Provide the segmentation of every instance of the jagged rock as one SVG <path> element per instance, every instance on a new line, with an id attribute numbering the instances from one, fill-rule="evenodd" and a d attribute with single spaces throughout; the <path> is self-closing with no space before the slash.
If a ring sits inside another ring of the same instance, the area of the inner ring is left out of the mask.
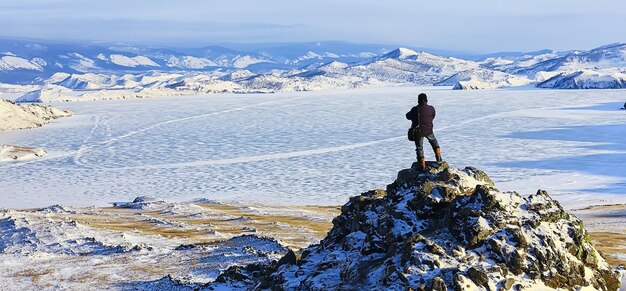
<path id="1" fill-rule="evenodd" d="M 453 257 L 454 256 L 460 259 L 466 255 L 465 250 L 462 246 L 458 245 L 452 250 Z"/>
<path id="2" fill-rule="evenodd" d="M 433 280 L 432 286 L 432 290 L 435 291 L 447 291 L 447 287 L 445 281 L 439 277 L 435 277 Z"/>
<path id="3" fill-rule="evenodd" d="M 489 282 L 489 278 L 486 272 L 480 269 L 475 267 L 472 267 L 468 269 L 467 273 L 470 279 L 477 285 L 487 287 L 487 283 Z"/>
<path id="4" fill-rule="evenodd" d="M 244 267 L 238 266 L 232 266 L 223 272 L 217 277 L 215 281 L 219 283 L 224 283 L 228 281 L 242 281 L 245 283 L 251 283 L 254 277 L 253 272 L 261 270 L 267 268 L 266 266 L 262 266 L 257 264 L 252 264 Z"/>
<path id="5" fill-rule="evenodd" d="M 486 173 L 474 167 L 466 167 L 464 171 L 473 178 L 478 181 L 480 181 L 490 186 L 495 187 L 495 186 L 494 182 L 490 179 Z"/>
<path id="6" fill-rule="evenodd" d="M 221 282 L 245 282 L 250 288 L 261 285 L 271 289 L 300 290 L 375 289 L 404 290 L 418 290 L 521 289 L 542 286 L 571 290 L 587 287 L 602 290 L 617 290 L 619 281 L 602 256 L 594 247 L 580 220 L 564 211 L 560 204 L 543 191 L 525 198 L 514 192 L 500 192 L 484 172 L 471 167 L 461 170 L 449 167 L 447 163 L 428 162 L 424 171 L 413 168 L 400 171 L 397 180 L 384 190 L 369 191 L 352 198 L 341 209 L 341 214 L 333 220 L 333 227 L 322 241 L 303 250 L 300 260 L 292 251 L 277 263 L 250 269 L 235 269 L 225 272 Z"/>
<path id="7" fill-rule="evenodd" d="M 286 264 L 290 264 L 292 265 L 297 264 L 297 257 L 295 253 L 290 249 L 285 256 L 282 257 L 278 262 L 278 266 L 280 266 Z"/>
<path id="8" fill-rule="evenodd" d="M 505 290 L 510 290 L 515 282 L 516 281 L 512 278 L 508 278 L 504 280 L 504 282 L 502 286 Z"/>
<path id="9" fill-rule="evenodd" d="M 480 290 L 478 286 L 471 280 L 468 278 L 460 274 L 456 274 L 454 277 L 454 284 L 455 290 Z"/>
<path id="10" fill-rule="evenodd" d="M 133 203 L 141 203 L 150 202 L 159 201 L 156 198 L 148 196 L 138 196 L 140 197 L 136 197 L 132 202 Z"/>
<path id="11" fill-rule="evenodd" d="M 443 256 L 446 254 L 444 249 L 440 246 L 437 244 L 433 242 L 429 242 L 426 248 L 432 253 L 438 255 Z"/>
<path id="12" fill-rule="evenodd" d="M 405 169 L 398 172 L 398 173 L 396 181 L 400 183 L 408 183 L 413 181 L 417 179 L 419 175 L 419 171 L 412 168 L 409 169 Z"/>

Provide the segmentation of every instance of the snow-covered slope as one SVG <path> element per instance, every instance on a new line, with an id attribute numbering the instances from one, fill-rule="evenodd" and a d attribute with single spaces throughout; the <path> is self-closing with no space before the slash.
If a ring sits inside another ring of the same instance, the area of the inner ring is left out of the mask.
<path id="1" fill-rule="evenodd" d="M 6 55 L 0 54 L 0 71 L 4 70 L 7 71 L 17 70 L 21 69 L 26 70 L 43 71 L 42 65 L 47 64 L 44 62 L 38 62 L 34 59 L 35 60 L 30 61 L 26 59 L 12 55 Z"/>
<path id="2" fill-rule="evenodd" d="M 448 57 L 443 57 L 434 55 L 424 52 L 418 52 L 405 48 L 398 48 L 384 55 L 365 61 L 350 64 L 334 61 L 320 66 L 297 74 L 296 76 L 308 78 L 309 77 L 324 76 L 339 79 L 347 77 L 352 77 L 359 78 L 364 82 L 374 81 L 379 82 L 426 84 L 431 85 L 448 78 L 458 72 L 478 68 L 478 64 L 474 62 Z"/>
<path id="3" fill-rule="evenodd" d="M 149 58 L 145 56 L 141 56 L 129 57 L 124 55 L 116 54 L 112 54 L 109 58 L 112 63 L 120 66 L 127 67 L 149 66 L 150 67 L 158 67 L 161 66 Z"/>
<path id="4" fill-rule="evenodd" d="M 569 52 L 559 52 L 546 50 L 537 52 L 511 56 L 507 55 L 487 58 L 479 61 L 479 63 L 482 67 L 511 74 L 523 74 L 525 70 L 542 62 L 560 57 L 561 57 Z"/>
<path id="5" fill-rule="evenodd" d="M 166 62 L 166 66 L 184 69 L 204 69 L 210 67 L 216 67 L 219 65 L 214 62 L 206 58 L 202 58 L 191 56 L 184 56 L 180 57 L 174 56 L 170 56 Z"/>
<path id="6" fill-rule="evenodd" d="M 433 84 L 439 86 L 455 86 L 452 88 L 457 90 L 472 89 L 491 89 L 526 85 L 532 83 L 532 80 L 525 78 L 525 77 L 513 75 L 502 72 L 480 68 L 460 72 L 440 82 Z"/>
<path id="7" fill-rule="evenodd" d="M 618 67 L 626 68 L 626 43 L 618 43 L 599 47 L 589 51 L 577 52 L 573 52 L 568 54 L 562 58 L 558 59 L 558 62 L 554 70 L 570 70 L 593 69 L 602 69 Z"/>
<path id="8" fill-rule="evenodd" d="M 530 78 L 534 78 L 535 75 L 540 72 L 570 72 L 584 70 L 596 70 L 611 69 L 624 71 L 626 68 L 626 43 L 618 43 L 604 46 L 587 51 L 570 51 L 561 56 L 557 53 L 552 57 L 546 59 L 529 66 L 517 64 L 516 66 L 508 66 L 505 71 L 512 73 L 526 75 Z"/>
<path id="9" fill-rule="evenodd" d="M 40 85 L 24 85 L 10 84 L 6 84 L 0 83 L 0 99 L 13 100 L 23 95 L 27 92 L 29 92 L 40 89 Z"/>
<path id="10" fill-rule="evenodd" d="M 582 70 L 580 71 L 560 73 L 544 81 L 537 84 L 537 87 L 544 88 L 569 89 L 621 89 L 626 88 L 626 73 L 622 72 L 608 71 L 602 71 Z"/>
<path id="11" fill-rule="evenodd" d="M 240 69 L 245 68 L 251 65 L 261 63 L 270 63 L 274 62 L 265 58 L 260 58 L 249 55 L 238 55 L 231 57 L 223 56 L 215 60 L 215 63 L 223 67 L 232 67 Z"/>
<path id="12" fill-rule="evenodd" d="M 39 127 L 47 123 L 52 119 L 63 117 L 71 116 L 72 112 L 65 110 L 61 110 L 48 106 L 42 106 L 35 104 L 16 104 L 12 102 L 0 99 L 0 131 L 34 128 Z"/>
<path id="13" fill-rule="evenodd" d="M 476 89 L 495 88 L 525 85 L 531 83 L 527 78 L 479 67 L 479 63 L 454 58 L 437 56 L 423 52 L 418 52 L 404 48 L 399 48 L 386 54 L 368 61 L 354 64 L 347 64 L 335 61 L 323 65 L 297 74 L 297 76 L 305 77 L 324 76 L 338 79 L 347 76 L 362 78 L 365 82 L 373 80 L 380 82 L 430 84 L 445 86 L 454 86 L 464 81 L 457 89 Z"/>
<path id="14" fill-rule="evenodd" d="M 617 43 L 600 47 L 587 51 L 554 52 L 550 51 L 539 54 L 521 56 L 509 58 L 489 58 L 480 62 L 483 67 L 527 77 L 536 81 L 539 88 L 568 89 L 593 89 L 624 88 L 624 75 L 626 71 L 626 43 Z"/>
<path id="15" fill-rule="evenodd" d="M 363 62 L 355 66 L 352 66 L 345 69 L 347 74 L 355 76 L 375 78 L 383 81 L 416 83 L 419 84 L 433 84 L 443 80 L 453 75 L 458 72 L 478 68 L 478 64 L 474 62 L 448 57 L 443 57 L 437 56 L 424 52 L 416 52 L 409 49 L 400 48 L 367 62 Z"/>
<path id="16" fill-rule="evenodd" d="M 246 70 L 238 70 L 233 72 L 224 75 L 220 77 L 220 79 L 228 81 L 236 81 L 241 80 L 252 77 L 258 75 Z"/>

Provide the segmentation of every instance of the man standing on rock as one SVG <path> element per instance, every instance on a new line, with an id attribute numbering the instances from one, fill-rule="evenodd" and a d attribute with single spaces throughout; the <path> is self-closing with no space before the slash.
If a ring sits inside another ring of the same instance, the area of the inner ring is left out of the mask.
<path id="1" fill-rule="evenodd" d="M 420 134 L 415 139 L 417 159 L 423 171 L 425 168 L 425 163 L 423 145 L 423 137 L 427 138 L 432 147 L 436 157 L 437 162 L 442 162 L 440 148 L 433 132 L 433 121 L 436 114 L 434 106 L 429 106 L 427 96 L 424 92 L 418 95 L 418 105 L 414 107 L 406 114 L 406 118 L 412 121 L 411 127 L 414 128 L 419 126 L 419 130 Z"/>

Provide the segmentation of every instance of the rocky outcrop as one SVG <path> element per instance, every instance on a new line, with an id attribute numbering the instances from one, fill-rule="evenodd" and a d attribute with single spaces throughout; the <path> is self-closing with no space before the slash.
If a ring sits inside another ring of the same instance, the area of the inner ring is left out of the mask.
<path id="1" fill-rule="evenodd" d="M 69 110 L 60 110 L 56 108 L 48 106 L 42 106 L 35 104 L 16 104 L 10 101 L 0 99 L 0 131 L 9 130 L 26 129 L 40 127 L 47 123 L 51 120 L 63 117 L 67 117 L 73 115 Z"/>
<path id="2" fill-rule="evenodd" d="M 0 144 L 0 161 L 10 161 L 31 159 L 36 158 L 42 157 L 47 153 L 43 149 L 39 148 L 18 146 L 4 145 Z"/>
<path id="3" fill-rule="evenodd" d="M 374 290 L 488 290 L 530 288 L 559 288 L 569 290 L 587 287 L 599 290 L 617 290 L 620 285 L 617 276 L 593 245 L 580 220 L 569 214 L 543 190 L 525 198 L 514 192 L 500 192 L 484 172 L 471 167 L 461 170 L 450 167 L 445 163 L 429 163 L 426 171 L 407 169 L 400 171 L 396 181 L 385 188 L 366 192 L 349 200 L 341 209 L 341 214 L 333 220 L 333 227 L 322 241 L 303 250 L 298 254 L 290 252 L 282 259 L 269 264 L 229 268 L 209 288 L 234 286 L 253 289 L 292 290 L 347 290 L 351 289 Z"/>
<path id="4" fill-rule="evenodd" d="M 17 104 L 11 101 L 0 99 L 0 131 L 26 129 L 40 127 L 52 120 L 57 118 L 70 116 L 73 114 L 68 110 L 61 110 L 48 106 L 42 106 L 35 104 Z M 44 156 L 46 152 L 40 148 L 21 146 L 8 145 L 0 144 L 0 162 L 5 161 L 23 160 L 36 158 Z"/>

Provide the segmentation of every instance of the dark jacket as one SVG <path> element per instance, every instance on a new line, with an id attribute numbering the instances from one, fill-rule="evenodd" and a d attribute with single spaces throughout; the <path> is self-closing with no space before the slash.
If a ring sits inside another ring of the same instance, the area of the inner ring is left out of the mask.
<path id="1" fill-rule="evenodd" d="M 414 107 L 406 114 L 406 118 L 412 121 L 411 127 L 416 127 L 419 122 L 420 130 L 422 137 L 433 133 L 433 121 L 435 117 L 436 113 L 434 107 L 427 104 L 422 104 L 424 105 L 419 105 Z M 420 116 L 419 121 L 417 119 L 417 110 L 419 110 Z"/>

